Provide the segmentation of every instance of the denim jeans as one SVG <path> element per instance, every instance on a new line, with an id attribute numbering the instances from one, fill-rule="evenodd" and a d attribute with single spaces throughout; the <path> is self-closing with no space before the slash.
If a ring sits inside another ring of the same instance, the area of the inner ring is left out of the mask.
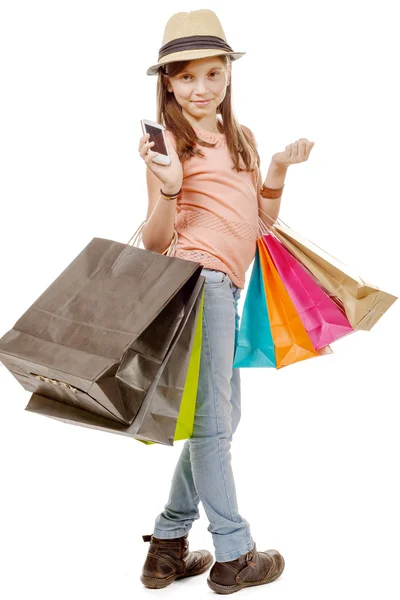
<path id="1" fill-rule="evenodd" d="M 235 286 L 228 275 L 220 271 L 203 268 L 201 273 L 206 279 L 204 286 L 203 332 L 199 379 L 193 431 L 192 437 L 186 440 L 174 471 L 168 502 L 155 521 L 154 536 L 165 539 L 177 538 L 186 535 L 192 527 L 194 521 L 200 517 L 198 506 L 200 499 L 207 516 L 215 550 L 215 557 L 218 562 L 234 560 L 252 549 L 254 545 L 249 523 L 239 513 L 230 452 L 232 437 L 240 421 L 241 407 L 240 370 L 232 367 L 239 326 L 239 317 L 237 306 L 241 290 Z"/>

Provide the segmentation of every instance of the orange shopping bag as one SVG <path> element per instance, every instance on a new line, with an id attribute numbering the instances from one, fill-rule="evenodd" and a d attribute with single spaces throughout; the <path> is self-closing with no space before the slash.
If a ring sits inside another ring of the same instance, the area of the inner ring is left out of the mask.
<path id="1" fill-rule="evenodd" d="M 324 348 L 319 351 L 315 349 L 307 332 L 283 283 L 264 243 L 263 238 L 258 238 L 257 243 L 259 251 L 269 318 L 272 336 L 275 348 L 276 364 L 277 369 L 309 358 L 328 353 Z"/>

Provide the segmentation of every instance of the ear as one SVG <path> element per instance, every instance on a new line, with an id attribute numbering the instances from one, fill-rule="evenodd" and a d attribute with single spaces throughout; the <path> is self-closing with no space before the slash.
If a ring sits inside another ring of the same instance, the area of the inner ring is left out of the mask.
<path id="1" fill-rule="evenodd" d="M 168 77 L 165 77 L 163 73 L 162 77 L 162 81 L 164 86 L 166 87 L 167 91 L 171 92 L 173 91 Z"/>

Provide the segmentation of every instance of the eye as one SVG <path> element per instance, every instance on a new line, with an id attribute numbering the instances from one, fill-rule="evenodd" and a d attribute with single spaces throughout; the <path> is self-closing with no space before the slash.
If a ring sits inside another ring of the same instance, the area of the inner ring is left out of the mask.
<path id="1" fill-rule="evenodd" d="M 182 75 L 181 79 L 184 79 L 186 77 L 191 77 L 190 75 L 184 74 L 186 75 Z M 220 73 L 217 71 L 213 72 L 209 73 L 212 74 L 218 75 Z"/>

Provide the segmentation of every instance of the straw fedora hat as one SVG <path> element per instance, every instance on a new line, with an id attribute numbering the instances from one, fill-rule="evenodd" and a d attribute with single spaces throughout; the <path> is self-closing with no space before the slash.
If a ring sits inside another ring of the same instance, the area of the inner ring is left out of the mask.
<path id="1" fill-rule="evenodd" d="M 165 28 L 162 43 L 158 56 L 158 63 L 148 68 L 147 75 L 157 75 L 160 68 L 166 63 L 229 54 L 232 60 L 236 60 L 243 56 L 246 52 L 234 52 L 227 42 L 226 37 L 218 17 L 212 10 L 205 9 L 186 12 L 179 12 L 170 17 Z"/>

